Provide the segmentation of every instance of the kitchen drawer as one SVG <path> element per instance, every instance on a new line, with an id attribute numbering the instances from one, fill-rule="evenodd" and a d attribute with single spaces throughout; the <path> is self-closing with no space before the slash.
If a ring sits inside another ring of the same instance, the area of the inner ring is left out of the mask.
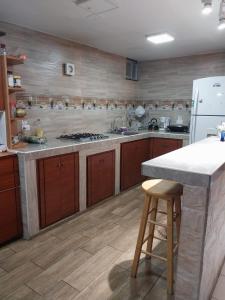
<path id="1" fill-rule="evenodd" d="M 2 158 L 0 161 L 0 178 L 5 175 L 9 174 L 14 173 L 14 157 L 9 157 L 5 158 Z"/>
<path id="2" fill-rule="evenodd" d="M 19 177 L 18 162 L 17 157 L 13 156 L 11 156 L 9 157 L 0 159 L 0 191 L 1 191 L 19 186 Z"/>

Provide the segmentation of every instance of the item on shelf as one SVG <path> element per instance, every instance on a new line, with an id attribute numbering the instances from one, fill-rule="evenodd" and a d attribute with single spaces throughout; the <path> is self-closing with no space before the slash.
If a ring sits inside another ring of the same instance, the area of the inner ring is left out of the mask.
<path id="1" fill-rule="evenodd" d="M 16 108 L 16 117 L 21 118 L 23 118 L 26 114 L 26 109 L 22 108 Z"/>
<path id="2" fill-rule="evenodd" d="M 13 96 L 11 97 L 10 98 L 10 104 L 11 118 L 15 118 L 16 116 L 16 100 Z"/>
<path id="3" fill-rule="evenodd" d="M 27 55 L 26 54 L 22 54 L 18 57 L 21 59 L 25 61 L 27 59 Z"/>
<path id="4" fill-rule="evenodd" d="M 14 87 L 19 87 L 20 89 L 21 85 L 21 76 L 17 75 L 14 75 Z"/>
<path id="5" fill-rule="evenodd" d="M 14 87 L 14 80 L 13 73 L 10 71 L 7 72 L 8 78 L 8 86 L 12 88 Z"/>
<path id="6" fill-rule="evenodd" d="M 13 137 L 12 138 L 12 142 L 14 146 L 16 144 L 19 143 L 20 139 L 19 141 L 19 136 L 15 136 Z"/>
<path id="7" fill-rule="evenodd" d="M 40 127 L 38 127 L 37 129 L 36 127 L 35 136 L 39 138 L 43 138 L 44 134 L 44 130 Z"/>
<path id="8" fill-rule="evenodd" d="M 6 49 L 6 48 L 5 44 L 0 44 L 0 55 L 6 55 L 7 54 Z"/>
<path id="9" fill-rule="evenodd" d="M 35 144 L 45 144 L 47 142 L 47 138 L 43 136 L 44 137 L 32 136 L 24 136 L 23 139 L 25 142 Z"/>

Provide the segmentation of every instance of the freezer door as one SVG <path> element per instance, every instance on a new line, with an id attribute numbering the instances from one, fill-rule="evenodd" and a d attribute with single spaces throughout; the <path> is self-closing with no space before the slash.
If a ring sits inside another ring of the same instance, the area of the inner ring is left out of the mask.
<path id="1" fill-rule="evenodd" d="M 193 101 L 194 99 L 192 110 L 192 115 L 225 115 L 225 77 L 219 76 L 215 77 L 200 79 L 194 81 L 193 90 Z"/>
<path id="2" fill-rule="evenodd" d="M 190 139 L 191 139 L 191 143 L 196 142 L 203 139 L 207 137 L 207 134 L 211 133 L 212 131 L 216 132 L 217 125 L 221 124 L 221 122 L 225 122 L 225 116 L 221 117 L 217 116 L 199 116 L 195 118 L 193 117 L 192 116 L 193 124 L 193 128 L 191 128 Z"/>

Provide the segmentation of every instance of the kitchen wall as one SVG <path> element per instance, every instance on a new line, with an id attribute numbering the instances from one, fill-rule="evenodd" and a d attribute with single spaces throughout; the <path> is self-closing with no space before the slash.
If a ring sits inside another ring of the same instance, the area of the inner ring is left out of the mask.
<path id="1" fill-rule="evenodd" d="M 16 71 L 22 76 L 25 89 L 27 94 L 53 96 L 70 96 L 80 98 L 114 99 L 131 100 L 136 98 L 136 82 L 126 81 L 125 76 L 126 59 L 120 56 L 104 52 L 94 48 L 58 38 L 45 34 L 13 25 L 0 22 L 0 28 L 8 34 L 0 40 L 6 43 L 8 52 L 10 54 L 16 55 L 24 53 L 29 57 L 23 66 L 17 66 Z M 76 75 L 71 77 L 63 75 L 62 66 L 66 62 L 75 63 Z"/>
<path id="2" fill-rule="evenodd" d="M 225 50 L 223 53 L 200 55 L 178 58 L 169 59 L 154 61 L 149 61 L 141 62 L 140 66 L 139 97 L 140 100 L 150 100 L 155 102 L 163 100 L 168 100 L 175 101 L 173 100 L 186 101 L 192 99 L 192 84 L 194 79 L 202 78 L 204 77 L 225 75 Z"/>
<path id="3" fill-rule="evenodd" d="M 141 122 L 146 124 L 152 117 L 169 116 L 174 124 L 178 115 L 182 116 L 184 123 L 188 124 L 190 118 L 192 83 L 193 79 L 201 77 L 220 75 L 225 75 L 225 53 L 196 56 L 164 60 L 140 62 L 140 78 L 139 83 L 125 80 L 126 59 L 117 55 L 107 53 L 94 48 L 58 38 L 53 36 L 10 24 L 0 22 L 0 29 L 7 33 L 6 37 L 0 39 L 0 41 L 6 43 L 9 54 L 17 55 L 24 53 L 29 57 L 24 65 L 14 66 L 15 73 L 21 74 L 25 93 L 18 93 L 15 97 L 27 106 L 27 119 L 33 127 L 39 119 L 48 137 L 53 137 L 65 132 L 91 131 L 96 132 L 103 132 L 108 131 L 113 120 L 117 118 L 119 125 L 126 120 L 127 110 L 141 104 L 146 106 L 146 115 Z M 74 77 L 63 76 L 62 65 L 66 62 L 75 63 L 76 73 Z M 52 101 L 53 109 L 49 108 Z M 84 109 L 80 106 L 84 102 Z"/>

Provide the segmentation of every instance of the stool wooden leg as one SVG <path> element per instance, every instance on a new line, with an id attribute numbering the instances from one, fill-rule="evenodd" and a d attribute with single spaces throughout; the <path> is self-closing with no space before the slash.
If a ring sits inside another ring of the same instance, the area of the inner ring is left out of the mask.
<path id="1" fill-rule="evenodd" d="M 181 217 L 181 198 L 179 197 L 178 196 L 175 200 L 175 209 L 177 217 L 176 220 L 176 228 L 177 238 L 177 242 L 179 242 L 180 233 Z"/>
<path id="2" fill-rule="evenodd" d="M 167 290 L 168 294 L 172 294 L 173 292 L 173 201 L 167 201 Z"/>
<path id="3" fill-rule="evenodd" d="M 143 213 L 141 219 L 141 221 L 137 241 L 135 253 L 132 266 L 131 275 L 132 277 L 136 277 L 141 253 L 143 242 L 145 234 L 148 217 L 149 210 L 151 199 L 151 197 L 146 194 L 145 197 Z"/>
<path id="4" fill-rule="evenodd" d="M 152 252 L 153 240 L 154 236 L 155 224 L 150 223 L 149 228 L 149 238 L 147 242 L 147 246 L 146 251 L 151 253 Z M 156 198 L 152 198 L 151 204 L 151 208 L 149 209 L 153 209 L 153 210 L 150 215 L 150 219 L 154 221 L 156 221 L 157 210 L 158 204 L 158 199 Z M 151 256 L 147 255 L 146 254 L 146 258 L 151 259 Z"/>

